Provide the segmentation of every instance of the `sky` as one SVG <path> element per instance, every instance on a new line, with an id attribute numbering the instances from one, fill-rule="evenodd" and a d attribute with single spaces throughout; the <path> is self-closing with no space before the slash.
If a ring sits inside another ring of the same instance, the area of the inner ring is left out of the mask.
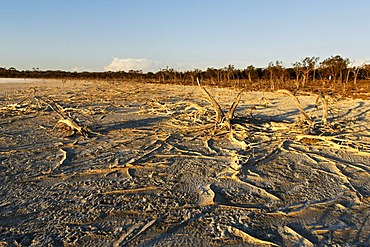
<path id="1" fill-rule="evenodd" d="M 167 67 L 182 71 L 198 68 L 203 69 L 210 67 L 221 68 L 231 64 L 238 68 L 244 68 L 251 64 L 257 67 L 267 67 L 269 62 L 281 61 L 286 68 L 308 56 L 320 57 L 320 61 L 333 55 L 339 55 L 352 61 L 356 64 L 370 61 L 370 1 L 366 0 L 195 0 L 29 0 L 0 0 L 0 67 L 13 67 L 19 70 L 29 70 L 36 68 L 43 70 L 89 71 L 127 71 L 131 69 L 156 72 Z"/>

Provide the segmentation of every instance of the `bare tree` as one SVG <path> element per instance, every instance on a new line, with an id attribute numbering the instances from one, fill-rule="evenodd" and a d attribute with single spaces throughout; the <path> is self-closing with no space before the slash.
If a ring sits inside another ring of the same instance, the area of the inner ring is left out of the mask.
<path id="1" fill-rule="evenodd" d="M 302 73 L 303 67 L 303 66 L 301 62 L 294 62 L 296 63 L 292 63 L 293 68 L 296 76 L 295 83 L 298 90 L 300 84 L 299 82 L 299 79 Z"/>
<path id="2" fill-rule="evenodd" d="M 310 74 L 312 71 L 313 73 L 315 72 L 315 66 L 319 59 L 319 57 L 314 57 L 314 56 L 312 57 L 307 57 L 303 59 L 302 58 L 301 66 L 303 75 L 302 86 L 304 87 L 309 80 Z M 313 75 L 313 79 L 314 81 L 315 74 L 314 74 Z"/>
<path id="3" fill-rule="evenodd" d="M 267 70 L 269 74 L 270 86 L 272 90 L 275 90 L 277 85 L 276 84 L 276 80 L 279 79 L 283 81 L 284 79 L 284 69 L 282 66 L 282 61 L 277 60 L 275 63 L 271 62 L 268 64 Z"/>
<path id="4" fill-rule="evenodd" d="M 320 63 L 321 69 L 326 70 L 328 73 L 329 71 L 329 76 L 332 76 L 334 83 L 337 81 L 340 81 L 340 83 L 343 79 L 343 73 L 347 68 L 349 63 L 349 59 L 347 58 L 345 59 L 338 55 L 334 56 L 330 56 L 332 57 L 326 59 Z"/>
<path id="5" fill-rule="evenodd" d="M 349 74 L 352 73 L 353 73 L 353 84 L 356 85 L 357 85 L 357 80 L 360 70 L 365 67 L 365 63 L 364 63 L 359 66 L 353 66 L 354 61 L 353 60 L 351 67 L 349 67 L 346 80 L 346 83 L 348 83 L 349 78 Z"/>
<path id="6" fill-rule="evenodd" d="M 255 70 L 255 67 L 253 65 L 249 65 L 246 69 L 246 71 L 248 75 L 248 79 L 251 84 L 252 82 L 252 74 Z"/>

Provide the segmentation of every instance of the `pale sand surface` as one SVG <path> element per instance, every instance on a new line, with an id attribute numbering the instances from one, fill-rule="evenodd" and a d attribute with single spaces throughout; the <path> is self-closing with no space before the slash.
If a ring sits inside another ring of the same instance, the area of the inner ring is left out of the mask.
<path id="1" fill-rule="evenodd" d="M 303 107 L 321 132 L 315 134 L 303 123 L 301 115 L 292 99 L 280 93 L 247 92 L 243 93 L 232 123 L 232 131 L 214 124 L 214 112 L 199 87 L 132 83 L 111 84 L 100 82 L 45 81 L 34 85 L 18 83 L 8 84 L 0 83 L 0 246 L 189 246 L 370 246 L 370 133 L 369 129 L 370 101 L 360 100 L 327 98 L 329 103 L 328 126 L 321 126 L 322 109 L 315 109 L 316 94 L 297 94 Z M 226 112 L 238 92 L 231 89 L 207 88 Z M 76 120 L 90 132 L 88 137 L 74 134 L 57 121 L 61 118 L 50 106 L 64 116 Z"/>
<path id="2" fill-rule="evenodd" d="M 70 87 L 80 87 L 82 86 L 94 82 L 82 81 L 84 80 L 78 81 L 66 80 L 64 83 L 62 80 L 54 79 L 42 79 L 22 78 L 0 78 L 0 94 L 4 94 L 6 92 L 13 92 L 16 90 L 23 90 L 32 87 L 41 87 L 54 88 L 65 87 L 63 88 Z"/>
<path id="3" fill-rule="evenodd" d="M 25 89 L 31 86 L 37 86 L 46 85 L 46 80 L 38 79 L 33 79 L 15 78 L 0 78 L 0 92 L 8 92 L 16 90 L 20 90 Z M 54 81 L 57 83 L 50 84 L 51 80 L 50 80 L 48 84 L 50 85 L 54 85 L 61 81 L 58 80 Z"/>

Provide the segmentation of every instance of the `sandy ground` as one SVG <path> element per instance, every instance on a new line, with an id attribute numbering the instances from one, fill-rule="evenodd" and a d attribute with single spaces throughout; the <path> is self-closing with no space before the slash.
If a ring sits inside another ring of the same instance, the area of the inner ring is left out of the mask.
<path id="1" fill-rule="evenodd" d="M 296 96 L 314 124 L 307 125 L 292 98 L 280 93 L 243 92 L 230 127 L 215 124 L 215 113 L 199 87 L 128 83 L 112 84 L 97 82 L 68 82 L 64 84 L 55 82 L 0 84 L 0 246 L 243 246 L 370 246 L 370 133 L 369 129 L 370 101 L 360 100 L 327 98 L 329 104 L 328 123 L 322 124 L 322 107 L 315 108 L 316 95 L 305 94 Z M 225 111 L 229 108 L 238 92 L 230 89 L 207 88 Z M 61 118 L 77 120 L 84 136 L 61 122 Z"/>

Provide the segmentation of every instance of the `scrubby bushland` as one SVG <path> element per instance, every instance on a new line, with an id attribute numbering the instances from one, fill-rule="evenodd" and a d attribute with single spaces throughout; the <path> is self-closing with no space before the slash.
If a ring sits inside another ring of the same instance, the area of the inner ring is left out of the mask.
<path id="1" fill-rule="evenodd" d="M 271 90 L 286 89 L 291 90 L 314 91 L 316 90 L 335 93 L 346 96 L 370 92 L 370 64 L 363 64 L 359 66 L 354 66 L 350 59 L 336 55 L 325 59 L 319 63 L 319 57 L 307 57 L 290 65 L 293 67 L 284 67 L 282 61 L 270 62 L 266 68 L 257 68 L 253 65 L 249 65 L 244 69 L 235 68 L 234 65 L 229 65 L 223 68 L 208 68 L 204 70 L 197 69 L 184 71 L 178 71 L 172 68 L 168 68 L 153 72 L 144 73 L 136 70 L 112 72 L 74 72 L 55 70 L 42 71 L 37 68 L 33 68 L 32 70 L 20 71 L 15 68 L 0 68 L 0 77 L 4 78 L 40 78 L 51 79 L 74 80 L 78 79 L 85 80 L 107 80 L 113 83 L 117 83 L 125 81 L 137 81 L 149 83 L 161 83 L 191 85 L 196 85 L 196 78 L 200 78 L 203 85 L 210 85 L 220 87 L 239 87 L 248 90 Z"/>

